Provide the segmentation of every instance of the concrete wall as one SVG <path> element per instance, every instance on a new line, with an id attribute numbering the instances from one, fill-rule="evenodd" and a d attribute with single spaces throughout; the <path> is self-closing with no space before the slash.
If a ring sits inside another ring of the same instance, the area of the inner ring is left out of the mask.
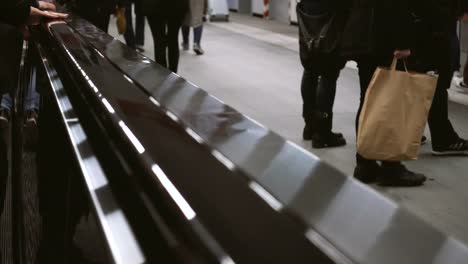
<path id="1" fill-rule="evenodd" d="M 251 13 L 252 1 L 253 0 L 238 0 L 238 7 L 239 7 L 238 11 L 239 13 L 243 13 L 250 14 Z"/>
<path id="2" fill-rule="evenodd" d="M 289 1 L 287 0 L 270 0 L 270 18 L 279 22 L 285 23 L 289 23 Z"/>

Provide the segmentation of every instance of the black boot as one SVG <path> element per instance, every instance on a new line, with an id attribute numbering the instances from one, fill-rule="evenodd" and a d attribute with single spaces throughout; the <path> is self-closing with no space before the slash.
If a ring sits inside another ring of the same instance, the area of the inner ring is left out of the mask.
<path id="1" fill-rule="evenodd" d="M 306 117 L 308 118 L 304 118 L 305 124 L 305 126 L 303 132 L 303 139 L 307 141 L 312 139 L 314 132 L 314 128 L 316 125 L 314 126 L 314 121 L 312 117 Z"/>
<path id="2" fill-rule="evenodd" d="M 316 130 L 312 136 L 312 148 L 322 148 L 337 147 L 346 145 L 346 141 L 341 133 L 334 133 L 331 131 L 332 123 L 332 114 L 326 113 L 318 113 L 316 117 Z"/>
<path id="3" fill-rule="evenodd" d="M 365 159 L 358 154 L 357 155 L 357 164 L 354 171 L 354 175 L 353 176 L 360 181 L 367 184 L 376 182 L 378 178 L 379 177 L 380 177 L 382 172 L 380 166 L 377 162 L 373 160 L 369 160 Z"/>
<path id="4" fill-rule="evenodd" d="M 382 162 L 382 172 L 381 176 L 377 178 L 378 183 L 383 186 L 400 187 L 411 187 L 423 185 L 427 178 L 422 174 L 413 172 L 407 169 L 404 165 L 399 162 Z"/>

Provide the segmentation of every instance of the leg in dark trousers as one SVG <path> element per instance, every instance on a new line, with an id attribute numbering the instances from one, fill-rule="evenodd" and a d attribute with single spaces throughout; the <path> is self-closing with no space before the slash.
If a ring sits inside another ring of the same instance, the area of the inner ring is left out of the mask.
<path id="1" fill-rule="evenodd" d="M 181 30 L 182 32 L 183 45 L 187 45 L 188 47 L 189 43 L 190 27 L 188 26 L 182 26 Z"/>
<path id="2" fill-rule="evenodd" d="M 199 26 L 194 28 L 194 43 L 199 44 L 197 45 L 201 45 L 201 41 L 203 33 L 203 25 L 201 25 Z"/>
<path id="3" fill-rule="evenodd" d="M 155 61 L 165 68 L 168 68 L 167 57 L 166 58 L 167 42 L 168 42 L 166 32 L 167 28 L 167 24 L 166 20 L 157 16 L 148 17 L 149 24 L 151 29 L 154 40 L 154 47 Z"/>
<path id="4" fill-rule="evenodd" d="M 433 101 L 428 120 L 431 136 L 433 150 L 438 150 L 446 148 L 446 147 L 457 143 L 460 139 L 453 127 L 448 115 L 448 89 L 450 88 L 455 66 L 454 61 L 457 61 L 453 57 L 453 53 L 450 48 L 452 45 L 453 40 L 449 38 L 441 38 L 434 41 L 440 51 L 435 55 L 437 56 L 436 60 L 437 70 L 439 73 L 439 77 L 436 90 Z"/>
<path id="5" fill-rule="evenodd" d="M 125 6 L 125 13 L 126 21 L 127 25 L 125 34 L 124 35 L 125 40 L 127 45 L 132 48 L 135 49 L 136 47 L 135 35 L 133 27 L 132 7 L 132 6 L 131 2 L 128 2 Z"/>
<path id="6" fill-rule="evenodd" d="M 140 46 L 144 46 L 145 40 L 145 17 L 143 13 L 142 4 L 141 0 L 135 0 L 135 17 L 136 15 L 135 21 L 136 25 L 135 26 L 135 31 L 136 45 Z"/>
<path id="7" fill-rule="evenodd" d="M 354 172 L 354 177 L 366 183 L 377 181 L 382 185 L 391 186 L 414 186 L 421 185 L 427 178 L 423 175 L 414 173 L 406 169 L 406 168 L 401 162 L 387 161 L 382 161 L 382 166 L 380 167 L 376 161 L 367 159 L 356 153 L 357 165 Z M 356 136 L 359 132 L 359 120 L 366 97 L 367 90 L 375 71 L 379 65 L 389 65 L 389 59 L 384 58 L 380 59 L 378 58 L 366 57 L 358 61 L 360 84 L 360 101 L 355 123 L 356 123 Z"/>
<path id="8" fill-rule="evenodd" d="M 152 16 L 148 18 L 153 35 L 154 40 L 155 56 L 155 60 L 161 65 L 169 69 L 174 72 L 177 72 L 178 68 L 179 55 L 178 38 L 179 32 L 182 22 L 181 20 L 173 18 L 167 19 L 161 18 L 156 16 Z"/>
<path id="9" fill-rule="evenodd" d="M 177 72 L 178 68 L 180 54 L 179 45 L 179 32 L 182 24 L 182 20 L 174 18 L 170 18 L 169 21 L 167 30 L 168 40 L 168 53 L 169 65 L 169 69 L 174 72 Z"/>
<path id="10" fill-rule="evenodd" d="M 329 57 L 326 63 L 321 64 L 314 60 L 309 64 L 305 64 L 301 87 L 301 91 L 303 102 L 303 115 L 306 125 L 304 129 L 303 136 L 304 140 L 312 140 L 312 146 L 315 148 L 336 147 L 345 145 L 346 141 L 342 134 L 337 134 L 332 132 L 333 114 L 333 108 L 336 92 L 337 80 L 343 64 L 338 59 L 333 57 Z"/>

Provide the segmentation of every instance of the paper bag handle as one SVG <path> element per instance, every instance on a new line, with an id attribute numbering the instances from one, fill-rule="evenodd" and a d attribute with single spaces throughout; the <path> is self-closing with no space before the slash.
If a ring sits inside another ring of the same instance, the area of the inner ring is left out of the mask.
<path id="1" fill-rule="evenodd" d="M 399 59 L 396 57 L 394 57 L 392 62 L 390 70 L 391 69 L 392 71 L 396 71 L 397 64 Z M 400 59 L 403 61 L 404 67 L 406 72 L 408 72 L 408 70 L 407 66 L 406 61 L 405 59 Z"/>

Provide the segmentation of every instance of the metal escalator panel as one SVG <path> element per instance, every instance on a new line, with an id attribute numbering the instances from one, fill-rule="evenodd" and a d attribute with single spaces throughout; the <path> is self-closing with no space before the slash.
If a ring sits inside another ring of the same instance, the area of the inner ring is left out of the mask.
<path id="1" fill-rule="evenodd" d="M 103 233 L 111 258 L 111 263 L 145 263 L 145 258 L 130 226 L 123 212 L 109 187 L 108 178 L 95 154 L 79 118 L 75 112 L 62 82 L 54 66 L 53 62 L 40 43 L 37 47 L 39 55 L 51 86 L 54 100 L 58 107 L 61 117 L 61 122 L 63 122 L 69 142 L 73 150 L 76 160 L 79 165 L 91 203 Z"/>

